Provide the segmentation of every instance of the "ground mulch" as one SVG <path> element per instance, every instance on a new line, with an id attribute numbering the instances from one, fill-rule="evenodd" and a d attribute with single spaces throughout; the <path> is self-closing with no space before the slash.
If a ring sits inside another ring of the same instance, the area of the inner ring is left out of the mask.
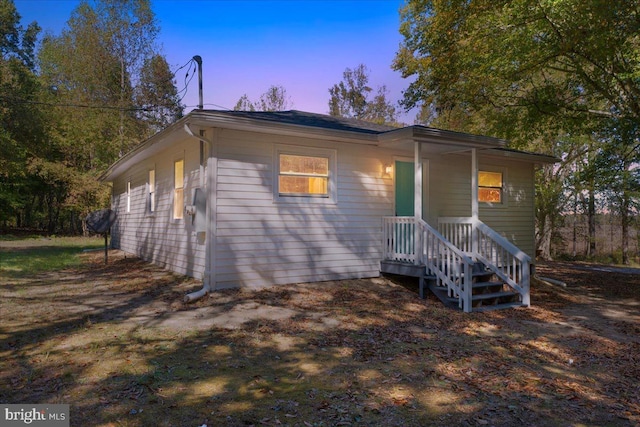
<path id="1" fill-rule="evenodd" d="M 0 279 L 0 403 L 70 403 L 72 425 L 123 426 L 422 426 L 426 425 L 449 426 L 631 426 L 640 425 L 640 274 L 607 272 L 586 264 L 540 263 L 537 275 L 566 282 L 566 288 L 535 280 L 532 286 L 532 307 L 468 314 L 446 308 L 433 296 L 418 299 L 416 282 L 394 277 L 290 285 L 254 290 L 223 290 L 187 306 L 181 301 L 185 293 L 199 288 L 198 281 L 169 273 L 140 260 L 112 250 L 109 266 L 101 263 L 101 253 L 87 254 L 83 267 L 26 277 Z"/>

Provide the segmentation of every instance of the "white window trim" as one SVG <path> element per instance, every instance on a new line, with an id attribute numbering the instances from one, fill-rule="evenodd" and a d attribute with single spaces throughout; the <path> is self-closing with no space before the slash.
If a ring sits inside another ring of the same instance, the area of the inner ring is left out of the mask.
<path id="1" fill-rule="evenodd" d="M 185 215 L 184 211 L 186 182 L 186 165 L 185 156 L 183 156 L 174 158 L 171 164 L 172 166 L 171 170 L 172 176 L 171 204 L 171 220 L 176 223 L 180 223 L 184 221 L 184 217 Z M 175 217 L 175 199 L 176 189 L 175 170 L 175 166 L 178 161 L 182 161 L 183 169 L 183 183 L 182 188 L 183 194 L 182 217 Z"/>
<path id="2" fill-rule="evenodd" d="M 131 211 L 131 180 L 129 179 L 126 184 L 126 213 L 130 213 Z"/>
<path id="3" fill-rule="evenodd" d="M 338 182 L 337 178 L 338 174 L 337 167 L 337 150 L 303 146 L 283 145 L 274 145 L 273 167 L 274 171 L 273 176 L 273 192 L 274 202 L 305 205 L 310 204 L 337 204 L 337 188 Z M 322 157 L 328 158 L 329 164 L 329 170 L 327 186 L 328 193 L 328 197 L 323 197 L 300 195 L 281 195 L 279 191 L 280 162 L 279 160 L 281 154 L 305 156 Z"/>
<path id="4" fill-rule="evenodd" d="M 156 198 L 157 184 L 156 169 L 153 167 L 148 169 L 147 180 L 148 178 L 147 187 L 147 211 L 149 215 L 154 215 L 157 209 L 157 202 Z M 151 181 L 151 173 L 153 173 L 153 184 Z"/>
<path id="5" fill-rule="evenodd" d="M 493 172 L 502 173 L 501 203 L 487 202 L 479 201 L 480 207 L 501 208 L 508 208 L 508 185 L 507 187 L 508 180 L 507 167 L 501 166 L 483 165 L 478 166 L 478 174 L 481 172 Z M 478 184 L 478 190 L 480 187 L 479 182 Z"/>

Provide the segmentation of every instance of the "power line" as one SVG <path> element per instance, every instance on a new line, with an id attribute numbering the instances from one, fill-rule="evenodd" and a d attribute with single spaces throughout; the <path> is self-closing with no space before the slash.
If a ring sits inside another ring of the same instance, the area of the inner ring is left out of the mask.
<path id="1" fill-rule="evenodd" d="M 76 108 L 95 109 L 100 109 L 124 111 L 153 111 L 149 108 L 133 107 L 121 107 L 105 105 L 91 105 L 87 104 L 65 103 L 58 103 L 39 101 L 17 98 L 13 98 L 2 96 L 0 96 L 0 100 L 4 102 L 15 104 L 23 104 L 38 105 L 56 107 Z M 161 106 L 153 106 L 157 108 Z"/>

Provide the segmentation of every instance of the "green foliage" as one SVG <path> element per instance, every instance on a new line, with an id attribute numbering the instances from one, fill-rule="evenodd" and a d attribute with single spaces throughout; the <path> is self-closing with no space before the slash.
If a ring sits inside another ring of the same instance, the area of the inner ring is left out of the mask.
<path id="1" fill-rule="evenodd" d="M 346 68 L 343 74 L 343 80 L 330 88 L 329 114 L 333 116 L 340 117 L 352 118 L 374 122 L 380 124 L 397 125 L 396 109 L 387 99 L 387 89 L 384 85 L 378 88 L 376 94 L 373 99 L 369 99 L 369 94 L 374 90 L 368 85 L 369 77 L 369 71 L 364 64 L 361 64 L 354 69 Z"/>
<path id="2" fill-rule="evenodd" d="M 401 32 L 404 38 L 393 65 L 404 77 L 414 77 L 402 101 L 405 107 L 421 106 L 420 122 L 448 129 L 493 135 L 511 140 L 514 147 L 554 154 L 570 164 L 539 174 L 539 213 L 547 217 L 563 210 L 567 191 L 577 197 L 583 189 L 590 197 L 583 202 L 593 204 L 595 197 L 602 196 L 607 181 L 628 182 L 609 174 L 616 164 L 614 151 L 602 148 L 613 140 L 619 140 L 620 152 L 637 151 L 640 134 L 635 126 L 631 132 L 627 124 L 640 122 L 640 23 L 637 3 L 624 0 L 609 1 L 591 0 L 518 1 L 460 0 L 445 2 L 417 0 L 407 2 L 401 13 Z M 618 194 L 630 194 L 628 189 L 618 188 Z M 602 159 L 596 167 L 594 152 Z M 585 140 L 592 142 L 583 151 Z"/>
<path id="3" fill-rule="evenodd" d="M 181 103 L 178 94 L 173 73 L 172 73 L 166 60 L 162 55 L 156 54 L 152 58 L 146 59 L 141 70 L 140 82 L 136 88 L 135 102 L 138 107 L 142 109 L 139 115 L 140 118 L 148 124 L 151 132 L 157 132 L 183 116 L 184 111 L 184 107 Z"/>
<path id="4" fill-rule="evenodd" d="M 266 92 L 262 94 L 257 102 L 251 102 L 246 93 L 240 98 L 234 107 L 234 111 L 284 111 L 289 109 L 292 107 L 292 103 L 283 86 L 272 85 Z"/>
<path id="5" fill-rule="evenodd" d="M 90 211 L 108 206 L 108 187 L 99 183 L 95 178 L 118 158 L 140 141 L 181 116 L 183 112 L 172 75 L 164 57 L 157 52 L 154 42 L 159 30 L 148 0 L 100 0 L 80 2 L 71 15 L 64 30 L 58 35 L 49 34 L 41 41 L 39 52 L 35 50 L 39 28 L 35 22 L 24 29 L 19 25 L 20 17 L 12 1 L 0 0 L 0 140 L 0 225 L 46 229 L 50 232 L 58 230 L 79 231 L 81 221 Z"/>
<path id="6" fill-rule="evenodd" d="M 403 10 L 401 32 L 405 38 L 393 65 L 406 76 L 417 76 L 405 94 L 404 105 L 433 104 L 439 110 L 458 108 L 471 112 L 483 112 L 487 109 L 495 110 L 491 121 L 497 133 L 500 128 L 496 122 L 503 118 L 506 110 L 517 109 L 518 124 L 541 123 L 547 128 L 552 125 L 549 116 L 565 131 L 588 120 L 612 117 L 639 117 L 639 100 L 637 95 L 640 73 L 640 45 L 637 38 L 640 27 L 636 3 L 626 1 L 570 0 L 537 2 L 532 0 L 504 1 L 456 1 L 452 2 L 410 1 Z"/>

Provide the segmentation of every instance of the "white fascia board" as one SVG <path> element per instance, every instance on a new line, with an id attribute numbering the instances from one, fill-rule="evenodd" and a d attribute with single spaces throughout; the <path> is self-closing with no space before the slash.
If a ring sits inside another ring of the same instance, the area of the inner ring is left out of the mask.
<path id="1" fill-rule="evenodd" d="M 553 164 L 561 161 L 559 158 L 545 154 L 533 153 L 511 149 L 491 149 L 482 151 L 483 158 L 484 157 L 502 158 L 500 159 L 508 158 L 516 160 L 524 161 L 538 165 L 549 164 Z"/>
<path id="2" fill-rule="evenodd" d="M 400 142 L 413 141 L 434 144 L 452 146 L 459 146 L 482 149 L 506 147 L 507 141 L 501 139 L 490 137 L 449 131 L 421 126 L 411 126 L 395 130 L 393 130 L 380 134 L 378 138 L 383 145 L 392 145 Z"/>

